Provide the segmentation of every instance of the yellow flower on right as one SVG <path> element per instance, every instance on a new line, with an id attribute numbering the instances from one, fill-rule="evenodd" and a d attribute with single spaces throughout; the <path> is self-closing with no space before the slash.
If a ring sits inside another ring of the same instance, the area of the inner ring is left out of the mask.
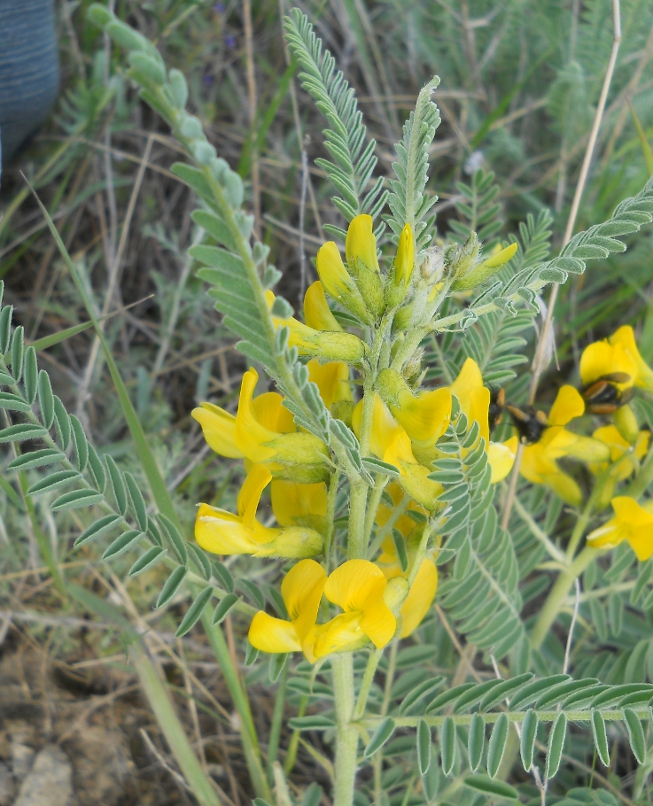
<path id="1" fill-rule="evenodd" d="M 633 328 L 629 326 L 623 326 L 607 339 L 590 344 L 583 352 L 580 363 L 580 373 L 582 382 L 586 387 L 600 379 L 617 374 L 627 375 L 630 380 L 613 383 L 621 391 L 635 386 L 653 393 L 653 371 L 646 363 L 640 354 L 635 341 Z"/>
<path id="2" fill-rule="evenodd" d="M 645 561 L 653 555 L 653 500 L 646 501 L 643 506 L 629 496 L 617 496 L 611 502 L 615 516 L 601 527 L 590 533 L 587 539 L 588 545 L 595 548 L 613 548 L 626 539 L 637 556 L 638 561 Z"/>

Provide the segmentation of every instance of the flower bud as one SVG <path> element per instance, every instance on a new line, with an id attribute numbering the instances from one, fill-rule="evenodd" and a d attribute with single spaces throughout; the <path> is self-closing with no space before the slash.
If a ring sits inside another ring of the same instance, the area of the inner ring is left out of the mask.
<path id="1" fill-rule="evenodd" d="M 614 415 L 614 423 L 621 436 L 632 445 L 636 443 L 639 435 L 639 427 L 635 416 L 630 406 L 626 404 L 617 409 Z"/>
<path id="2" fill-rule="evenodd" d="M 335 242 L 331 241 L 323 245 L 317 253 L 316 268 L 323 287 L 327 294 L 347 308 L 355 315 L 367 324 L 373 324 L 373 319 L 368 312 L 364 301 L 354 281 L 347 271 L 345 267 Z"/>
<path id="3" fill-rule="evenodd" d="M 395 616 L 397 616 L 403 603 L 408 595 L 410 588 L 407 579 L 401 576 L 396 576 L 388 581 L 383 597 L 386 604 Z"/>
<path id="4" fill-rule="evenodd" d="M 388 307 L 394 308 L 401 304 L 405 297 L 412 278 L 415 258 L 415 248 L 412 230 L 409 224 L 405 224 L 399 239 L 397 251 L 386 294 Z"/>
<path id="5" fill-rule="evenodd" d="M 346 258 L 350 274 L 354 279 L 369 312 L 374 320 L 380 318 L 385 306 L 383 283 L 380 272 L 376 249 L 376 239 L 374 235 L 372 218 L 368 215 L 359 215 L 352 220 L 348 228 L 346 239 Z"/>
<path id="6" fill-rule="evenodd" d="M 278 536 L 270 543 L 265 546 L 265 553 L 269 556 L 276 556 L 285 558 L 300 559 L 313 557 L 321 553 L 323 549 L 323 538 L 318 532 L 310 528 L 298 527 L 290 527 L 282 530 Z"/>
<path id="7" fill-rule="evenodd" d="M 456 278 L 452 286 L 452 290 L 457 291 L 471 290 L 484 282 L 494 275 L 497 271 L 510 261 L 518 249 L 518 244 L 514 243 L 497 252 L 489 258 L 477 264 L 465 272 L 458 270 L 456 273 Z"/>

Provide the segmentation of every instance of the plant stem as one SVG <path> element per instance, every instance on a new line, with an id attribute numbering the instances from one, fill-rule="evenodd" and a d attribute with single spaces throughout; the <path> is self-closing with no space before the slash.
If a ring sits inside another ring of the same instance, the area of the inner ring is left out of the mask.
<path id="1" fill-rule="evenodd" d="M 388 480 L 385 476 L 378 474 L 371 494 L 367 506 L 367 510 L 364 529 L 366 547 L 368 545 L 373 529 L 377 510 L 381 500 L 382 495 Z"/>
<path id="2" fill-rule="evenodd" d="M 547 598 L 531 634 L 531 645 L 535 650 L 540 648 L 563 605 L 565 599 L 575 580 L 598 554 L 599 550 L 587 546 L 580 553 L 569 567 L 560 573 Z"/>
<path id="3" fill-rule="evenodd" d="M 354 720 L 358 719 L 363 716 L 366 707 L 367 701 L 378 665 L 383 654 L 383 649 L 375 649 L 370 653 L 360 689 L 359 694 L 354 713 Z"/>
<path id="4" fill-rule="evenodd" d="M 366 555 L 365 524 L 368 484 L 364 481 L 350 484 L 350 500 L 349 523 L 347 546 L 347 556 L 349 560 L 354 559 L 365 559 Z"/>
<path id="5" fill-rule="evenodd" d="M 352 806 L 353 801 L 357 763 L 358 730 L 352 723 L 354 708 L 354 691 L 353 658 L 352 652 L 332 655 L 331 664 L 337 725 L 336 736 L 335 779 L 333 797 L 333 806 Z"/>
<path id="6" fill-rule="evenodd" d="M 282 726 L 286 694 L 286 686 L 288 678 L 290 664 L 289 659 L 286 659 L 279 680 L 268 744 L 268 779 L 271 783 L 273 779 L 273 766 L 277 759 L 281 730 Z"/>
<path id="7" fill-rule="evenodd" d="M 219 625 L 212 625 L 211 615 L 207 607 L 202 616 L 202 622 L 223 675 L 239 717 L 239 729 L 249 773 L 257 796 L 269 800 L 271 796 L 265 773 L 262 764 L 259 744 L 248 697 L 237 670 L 232 661 L 226 641 Z"/>
<path id="8" fill-rule="evenodd" d="M 301 733 L 298 729 L 292 733 L 283 767 L 284 772 L 287 777 L 290 774 L 294 766 L 296 758 Z M 304 717 L 309 698 L 308 696 L 304 695 L 301 700 L 297 715 L 299 717 Z"/>

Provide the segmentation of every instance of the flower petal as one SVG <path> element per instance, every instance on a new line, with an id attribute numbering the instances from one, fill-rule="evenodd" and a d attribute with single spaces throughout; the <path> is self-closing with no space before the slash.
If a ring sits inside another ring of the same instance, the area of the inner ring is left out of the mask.
<path id="1" fill-rule="evenodd" d="M 355 648 L 365 641 L 366 637 L 359 625 L 362 614 L 358 612 L 340 614 L 325 624 L 317 627 L 315 631 L 315 641 L 313 650 L 315 658 L 320 658 L 332 653 Z"/>
<path id="2" fill-rule="evenodd" d="M 395 274 L 394 281 L 396 285 L 402 285 L 406 286 L 410 281 L 414 266 L 414 255 L 415 251 L 414 240 L 411 226 L 406 223 L 399 237 L 398 246 L 394 264 L 395 270 Z"/>
<path id="3" fill-rule="evenodd" d="M 302 642 L 315 623 L 327 576 L 321 565 L 313 560 L 306 559 L 297 563 L 286 575 L 281 586 L 281 593 L 290 618 L 295 623 L 299 637 Z"/>
<path id="4" fill-rule="evenodd" d="M 322 518 L 326 517 L 327 503 L 327 492 L 326 485 L 322 482 L 314 484 L 303 484 L 288 480 L 273 479 L 271 486 L 271 499 L 273 512 L 278 523 L 282 526 L 288 527 L 308 522 L 314 517 Z"/>
<path id="5" fill-rule="evenodd" d="M 394 635 L 396 628 L 396 618 L 382 597 L 367 606 L 360 621 L 360 628 L 378 649 L 387 645 Z"/>
<path id="6" fill-rule="evenodd" d="M 214 554 L 254 554 L 260 549 L 259 541 L 255 540 L 253 531 L 244 526 L 238 517 L 223 510 L 218 509 L 205 504 L 201 504 L 197 516 L 195 526 L 195 538 L 200 547 Z M 278 534 L 278 530 L 268 530 L 260 535 L 270 541 Z"/>
<path id="7" fill-rule="evenodd" d="M 451 413 L 451 390 L 445 387 L 438 389 L 424 392 L 417 396 L 406 390 L 402 390 L 398 396 L 399 406 L 391 408 L 393 414 L 406 431 L 411 440 L 420 445 L 431 446 L 443 435 L 449 424 Z"/>
<path id="8" fill-rule="evenodd" d="M 262 464 L 254 464 L 251 468 L 239 492 L 237 500 L 237 511 L 245 527 L 252 528 L 255 518 L 261 495 L 266 486 L 270 483 L 272 476 L 268 468 Z"/>
<path id="9" fill-rule="evenodd" d="M 324 587 L 324 595 L 332 602 L 347 612 L 364 610 L 368 601 L 382 598 L 386 585 L 385 577 L 379 568 L 370 561 L 357 559 L 345 562 L 331 573 Z"/>
<path id="10" fill-rule="evenodd" d="M 312 328 L 317 330 L 334 331 L 342 331 L 343 329 L 334 316 L 328 305 L 323 286 L 319 280 L 311 284 L 307 290 L 304 299 L 304 318 L 307 325 Z"/>
<path id="11" fill-rule="evenodd" d="M 483 386 L 482 375 L 477 363 L 472 358 L 467 358 L 458 376 L 449 387 L 452 394 L 456 395 L 463 411 L 469 419 L 468 411 L 469 409 L 469 397 L 472 391 Z"/>
<path id="12" fill-rule="evenodd" d="M 249 640 L 252 646 L 261 651 L 272 653 L 283 653 L 301 651 L 302 647 L 294 625 L 288 621 L 272 617 L 263 611 L 259 611 L 253 616 L 248 635 Z"/>
<path id="13" fill-rule="evenodd" d="M 624 540 L 628 535 L 628 531 L 621 526 L 615 517 L 605 523 L 602 527 L 594 530 L 588 535 L 587 540 L 588 544 L 595 548 L 611 548 L 616 546 Z"/>
<path id="14" fill-rule="evenodd" d="M 316 358 L 309 361 L 306 365 L 309 371 L 309 380 L 317 384 L 322 399 L 326 408 L 330 410 L 333 403 L 345 400 L 352 401 L 353 397 L 351 389 L 349 369 L 348 365 L 342 361 L 322 363 Z"/>
<path id="15" fill-rule="evenodd" d="M 319 249 L 316 259 L 316 268 L 324 290 L 334 299 L 341 300 L 349 295 L 354 288 L 353 282 L 346 270 L 335 242 L 331 241 L 326 243 Z"/>
<path id="16" fill-rule="evenodd" d="M 487 449 L 488 459 L 492 471 L 491 482 L 493 484 L 497 483 L 507 477 L 513 466 L 519 442 L 517 436 L 514 436 L 503 443 L 489 442 Z"/>
<path id="17" fill-rule="evenodd" d="M 283 406 L 283 398 L 279 393 L 273 392 L 266 392 L 252 399 L 252 409 L 257 421 L 264 427 L 275 433 L 291 433 L 297 431 L 294 421 L 293 416 L 289 410 Z"/>
<path id="18" fill-rule="evenodd" d="M 404 432 L 392 415 L 388 407 L 384 404 L 379 395 L 375 393 L 373 407 L 370 449 L 373 454 L 382 459 L 386 451 L 398 433 Z M 362 399 L 353 410 L 352 419 L 353 430 L 360 439 L 364 401 Z"/>
<path id="19" fill-rule="evenodd" d="M 347 264 L 356 274 L 357 270 L 356 262 L 360 261 L 366 268 L 377 273 L 380 272 L 376 250 L 376 239 L 373 233 L 373 222 L 371 216 L 364 214 L 355 217 L 348 226 L 345 249 Z"/>
<path id="20" fill-rule="evenodd" d="M 409 636 L 420 624 L 430 608 L 437 590 L 438 580 L 437 566 L 430 560 L 425 558 L 422 562 L 408 594 L 401 607 L 400 612 L 402 618 L 400 635 L 401 639 Z"/>
<path id="21" fill-rule="evenodd" d="M 235 435 L 235 426 L 236 418 L 225 410 L 208 402 L 203 402 L 200 407 L 194 408 L 190 415 L 201 425 L 204 437 L 211 449 L 218 454 L 230 458 L 243 458 L 243 452 L 236 446 Z"/>
<path id="22" fill-rule="evenodd" d="M 622 343 L 617 342 L 611 344 L 604 340 L 590 344 L 583 352 L 581 356 L 580 367 L 581 380 L 585 386 L 592 384 L 600 378 L 615 373 L 623 373 L 629 376 L 631 380 L 624 384 L 616 384 L 620 388 L 627 388 L 633 385 L 638 372 L 638 365 L 636 357 L 630 354 Z M 615 339 L 616 333 L 611 339 Z"/>
<path id="23" fill-rule="evenodd" d="M 246 457 L 255 462 L 263 462 L 274 457 L 276 451 L 265 447 L 265 443 L 270 442 L 280 436 L 280 434 L 267 428 L 259 422 L 252 404 L 253 393 L 258 380 L 258 374 L 253 368 L 244 373 L 242 381 L 238 409 L 235 426 L 235 440 L 238 447 Z"/>
<path id="24" fill-rule="evenodd" d="M 610 344 L 615 347 L 619 345 L 623 346 L 631 359 L 635 362 L 637 369 L 635 379 L 635 385 L 653 392 L 653 371 L 645 362 L 640 354 L 636 344 L 632 327 L 628 326 L 621 326 L 609 339 Z"/>
<path id="25" fill-rule="evenodd" d="M 559 390 L 553 405 L 549 414 L 549 421 L 552 426 L 564 426 L 573 419 L 582 416 L 585 410 L 585 404 L 581 395 L 575 388 L 569 385 L 564 385 Z"/>
<path id="26" fill-rule="evenodd" d="M 611 503 L 617 520 L 622 524 L 627 525 L 632 528 L 649 527 L 653 526 L 653 515 L 632 498 L 628 496 L 619 496 L 612 499 Z"/>

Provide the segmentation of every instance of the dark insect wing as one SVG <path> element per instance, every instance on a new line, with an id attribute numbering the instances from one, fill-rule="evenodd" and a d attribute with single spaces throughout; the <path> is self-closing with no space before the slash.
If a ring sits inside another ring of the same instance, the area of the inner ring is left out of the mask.
<path id="1" fill-rule="evenodd" d="M 498 389 L 490 389 L 490 402 L 488 414 L 490 430 L 501 423 L 504 409 L 505 409 L 505 391 L 502 387 Z"/>

